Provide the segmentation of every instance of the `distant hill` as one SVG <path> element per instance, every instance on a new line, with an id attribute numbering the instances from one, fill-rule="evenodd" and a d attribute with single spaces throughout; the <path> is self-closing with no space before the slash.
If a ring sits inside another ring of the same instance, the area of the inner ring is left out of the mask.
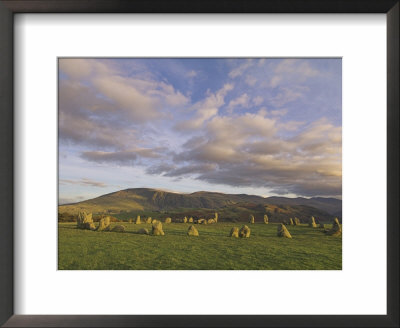
<path id="1" fill-rule="evenodd" d="M 313 215 L 324 220 L 329 220 L 334 216 L 341 217 L 341 200 L 333 198 L 301 198 L 269 197 L 265 198 L 260 196 L 243 194 L 229 194 L 201 191 L 189 194 L 169 192 L 155 189 L 143 188 L 127 189 L 103 195 L 99 197 L 84 201 L 71 204 L 59 205 L 59 213 L 77 214 L 80 210 L 100 214 L 141 213 L 158 213 L 168 215 L 172 217 L 186 215 L 190 216 L 211 214 L 216 210 L 228 220 L 245 220 L 251 212 L 256 214 L 256 221 L 261 220 L 264 213 L 277 220 L 283 220 L 289 217 L 307 218 Z"/>
<path id="2" fill-rule="evenodd" d="M 329 198 L 317 197 L 308 199 L 302 197 L 294 198 L 276 197 L 274 196 L 272 197 L 265 198 L 267 204 L 291 205 L 303 205 L 313 207 L 324 211 L 330 214 L 340 216 L 342 215 L 342 200 L 334 198 Z"/>

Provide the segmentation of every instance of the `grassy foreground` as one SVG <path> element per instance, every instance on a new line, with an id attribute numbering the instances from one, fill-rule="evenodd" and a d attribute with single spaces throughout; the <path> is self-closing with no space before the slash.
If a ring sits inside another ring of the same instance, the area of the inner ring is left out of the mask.
<path id="1" fill-rule="evenodd" d="M 151 232 L 151 224 L 142 224 L 126 223 L 122 223 L 127 229 L 126 233 L 102 232 L 76 229 L 76 223 L 59 223 L 58 230 L 58 269 L 63 270 L 180 270 L 289 270 L 342 270 L 342 238 L 327 236 L 318 228 L 314 229 L 306 225 L 296 226 L 287 226 L 293 238 L 289 239 L 276 237 L 277 224 L 247 224 L 251 230 L 251 237 L 247 239 L 227 237 L 232 226 L 242 227 L 241 223 L 221 223 L 206 225 L 195 225 L 201 235 L 197 237 L 189 237 L 185 234 L 190 224 L 177 223 L 163 224 L 164 236 L 139 235 L 134 233 L 141 228 L 146 228 Z"/>

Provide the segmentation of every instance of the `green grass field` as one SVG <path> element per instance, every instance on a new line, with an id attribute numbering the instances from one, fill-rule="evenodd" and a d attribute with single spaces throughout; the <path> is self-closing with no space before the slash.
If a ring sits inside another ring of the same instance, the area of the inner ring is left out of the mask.
<path id="1" fill-rule="evenodd" d="M 221 223 L 206 225 L 195 225 L 199 232 L 200 237 L 190 237 L 185 234 L 190 224 L 177 223 L 163 224 L 164 236 L 139 235 L 135 232 L 141 228 L 146 228 L 151 232 L 151 224 L 137 224 L 124 222 L 123 224 L 127 229 L 126 233 L 106 232 L 100 232 L 76 229 L 76 223 L 59 223 L 58 230 L 58 269 L 63 270 L 342 270 L 342 238 L 327 236 L 318 228 L 313 229 L 305 225 L 287 227 L 293 238 L 289 239 L 276 237 L 277 224 L 266 225 L 261 223 L 247 224 L 251 229 L 251 235 L 249 239 L 233 238 L 227 237 L 232 226 L 242 227 L 242 223 Z"/>

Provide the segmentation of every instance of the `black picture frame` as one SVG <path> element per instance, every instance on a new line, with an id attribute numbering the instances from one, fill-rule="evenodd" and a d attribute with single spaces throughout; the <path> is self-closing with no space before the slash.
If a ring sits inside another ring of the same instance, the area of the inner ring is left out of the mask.
<path id="1" fill-rule="evenodd" d="M 393 0 L 219 0 L 188 1 L 182 0 L 31 0 L 0 0 L 0 148 L 2 152 L 0 156 L 0 207 L 2 211 L 0 221 L 0 324 L 6 327 L 156 327 L 161 326 L 194 327 L 202 326 L 259 327 L 399 327 L 399 141 L 399 0 Z M 297 315 L 285 316 L 275 315 L 229 316 L 217 315 L 209 316 L 195 315 L 144 316 L 52 315 L 14 315 L 13 280 L 14 275 L 13 266 L 14 165 L 13 74 L 13 42 L 14 16 L 18 13 L 385 13 L 387 17 L 387 315 Z"/>

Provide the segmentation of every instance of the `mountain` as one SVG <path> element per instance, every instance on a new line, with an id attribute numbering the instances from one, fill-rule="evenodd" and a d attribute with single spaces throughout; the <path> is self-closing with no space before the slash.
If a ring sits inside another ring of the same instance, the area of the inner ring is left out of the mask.
<path id="1" fill-rule="evenodd" d="M 260 196 L 243 194 L 229 194 L 201 191 L 188 194 L 171 192 L 147 188 L 127 189 L 103 195 L 96 198 L 76 203 L 59 205 L 59 213 L 75 214 L 80 211 L 92 212 L 96 214 L 107 213 L 111 214 L 130 213 L 137 213 L 146 212 L 167 213 L 173 217 L 173 214 L 193 216 L 197 214 L 212 213 L 217 210 L 228 218 L 243 220 L 247 217 L 249 213 L 267 214 L 277 219 L 294 216 L 308 218 L 312 215 L 328 220 L 335 216 L 341 217 L 341 209 L 342 203 L 340 199 L 316 197 L 308 199 L 300 197 L 296 198 L 270 197 L 265 198 Z"/>
<path id="2" fill-rule="evenodd" d="M 335 215 L 341 216 L 342 210 L 342 200 L 334 198 L 330 198 L 316 197 L 308 199 L 302 197 L 294 198 L 276 197 L 274 196 L 266 198 L 266 203 L 269 204 L 292 205 L 303 205 L 313 207 L 324 211 L 330 214 Z"/>

